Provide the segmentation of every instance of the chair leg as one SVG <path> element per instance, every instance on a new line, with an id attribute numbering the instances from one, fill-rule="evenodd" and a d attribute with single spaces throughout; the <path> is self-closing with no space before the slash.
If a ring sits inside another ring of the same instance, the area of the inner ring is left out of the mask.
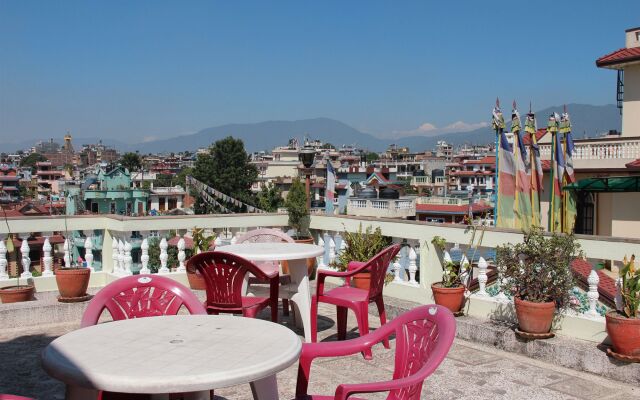
<path id="1" fill-rule="evenodd" d="M 313 343 L 317 342 L 317 329 L 318 307 L 318 301 L 316 296 L 312 296 L 311 303 L 310 315 L 311 323 L 311 342 Z M 293 315 L 295 316 L 295 309 Z"/>
<path id="2" fill-rule="evenodd" d="M 362 302 L 359 307 L 354 310 L 356 314 L 356 319 L 357 319 L 360 336 L 364 336 L 369 333 L 368 312 L 368 303 Z M 370 360 L 373 358 L 371 348 L 363 350 L 363 355 L 366 360 Z"/>
<path id="3" fill-rule="evenodd" d="M 282 299 L 283 315 L 284 316 L 289 316 L 289 300 L 287 299 Z"/>
<path id="4" fill-rule="evenodd" d="M 348 310 L 346 307 L 336 306 L 337 312 L 337 324 L 338 336 L 338 340 L 346 340 L 346 334 L 347 316 Z"/>
<path id="5" fill-rule="evenodd" d="M 375 300 L 379 314 L 380 322 L 381 326 L 386 324 L 386 313 L 384 303 L 382 296 L 380 296 Z M 388 337 L 387 337 L 383 340 L 383 344 L 386 349 L 390 349 L 390 346 Z"/>

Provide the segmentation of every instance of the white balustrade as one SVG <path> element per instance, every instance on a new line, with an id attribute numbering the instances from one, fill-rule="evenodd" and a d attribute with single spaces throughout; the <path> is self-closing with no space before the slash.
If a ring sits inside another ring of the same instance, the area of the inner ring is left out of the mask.
<path id="1" fill-rule="evenodd" d="M 184 272 L 186 271 L 185 262 L 186 257 L 185 248 L 185 241 L 183 237 L 181 237 L 178 242 L 177 244 L 179 265 L 177 269 L 177 272 Z M 235 240 L 236 236 L 234 236 Z"/>
<path id="2" fill-rule="evenodd" d="M 167 266 L 168 254 L 167 252 L 168 246 L 166 239 L 166 238 L 163 237 L 161 241 L 159 246 L 160 248 L 160 264 L 161 266 L 157 273 L 164 274 L 171 272 Z"/>
<path id="3" fill-rule="evenodd" d="M 318 265 L 318 269 L 325 269 L 328 267 L 325 263 L 325 252 L 324 252 L 318 257 L 317 261 Z M 317 245 L 323 248 L 325 248 L 325 242 L 323 238 L 324 234 L 323 232 L 320 232 L 318 236 L 317 243 Z"/>
<path id="4" fill-rule="evenodd" d="M 28 239 L 24 238 L 21 245 L 20 249 L 21 255 L 21 262 L 23 271 L 20 277 L 24 279 L 32 278 L 33 276 L 30 270 L 31 264 L 31 260 L 29 256 L 30 250 L 28 243 Z"/>
<path id="5" fill-rule="evenodd" d="M 416 278 L 417 266 L 416 259 L 417 261 L 417 253 L 413 246 L 408 246 L 408 259 L 409 283 L 410 285 L 417 286 L 419 285 L 415 278 Z"/>
<path id="6" fill-rule="evenodd" d="M 7 280 L 10 278 L 9 277 L 7 269 L 8 262 L 6 257 L 7 251 L 6 245 L 4 240 L 0 240 L 0 280 Z M 10 238 L 7 240 L 11 240 Z"/>
<path id="7" fill-rule="evenodd" d="M 144 238 L 141 244 L 141 268 L 139 272 L 141 274 L 148 274 L 152 273 L 148 266 L 149 260 L 149 256 L 148 252 L 149 246 L 147 238 Z"/>
<path id="8" fill-rule="evenodd" d="M 70 239 L 67 237 L 65 237 L 63 245 L 64 256 L 63 258 L 65 266 L 65 268 L 70 268 L 72 267 L 71 262 L 71 256 L 70 252 L 71 248 Z"/>
<path id="9" fill-rule="evenodd" d="M 43 257 L 42 261 L 44 270 L 42 272 L 42 276 L 53 276 L 52 268 L 52 264 L 53 260 L 51 253 L 52 251 L 52 247 L 49 240 L 48 235 L 45 239 L 43 246 Z"/>
<path id="10" fill-rule="evenodd" d="M 132 247 L 131 243 L 127 241 L 125 241 L 124 250 L 124 274 L 127 275 L 133 275 L 132 266 L 132 254 L 131 256 Z"/>
<path id="11" fill-rule="evenodd" d="M 85 246 L 85 260 L 88 268 L 93 272 L 94 270 L 93 263 L 94 257 L 92 252 L 93 248 L 93 242 L 90 236 L 87 236 L 87 237 L 84 244 Z"/>
<path id="12" fill-rule="evenodd" d="M 112 241 L 112 253 L 113 273 L 117 275 L 118 275 L 122 273 L 122 271 L 120 267 L 119 258 L 119 243 L 118 239 L 114 237 Z"/>
<path id="13" fill-rule="evenodd" d="M 331 267 L 334 263 L 336 258 L 336 253 L 335 248 L 336 250 L 336 244 L 334 239 L 332 235 L 329 234 L 329 264 Z"/>
<path id="14" fill-rule="evenodd" d="M 478 297 L 479 296 L 485 297 L 489 295 L 486 291 L 486 284 L 488 280 L 487 272 L 488 268 L 488 265 L 486 261 L 483 257 L 480 257 L 478 261 L 478 277 L 479 289 L 477 293 Z"/>
<path id="15" fill-rule="evenodd" d="M 584 314 L 590 317 L 600 317 L 596 307 L 598 302 L 599 295 L 598 291 L 599 277 L 595 269 L 592 269 L 589 275 L 587 280 L 589 288 L 588 289 L 587 296 L 589 304 L 589 310 Z"/>
<path id="16" fill-rule="evenodd" d="M 123 240 L 119 240 L 118 245 L 118 256 L 119 272 L 121 276 L 123 276 L 127 274 L 127 272 L 125 266 L 125 251 L 124 246 L 125 248 L 124 242 Z"/>
<path id="17" fill-rule="evenodd" d="M 403 281 L 402 277 L 401 276 L 402 267 L 399 261 L 399 255 L 396 255 L 392 264 L 392 268 L 394 276 L 394 282 L 398 283 L 402 283 Z"/>

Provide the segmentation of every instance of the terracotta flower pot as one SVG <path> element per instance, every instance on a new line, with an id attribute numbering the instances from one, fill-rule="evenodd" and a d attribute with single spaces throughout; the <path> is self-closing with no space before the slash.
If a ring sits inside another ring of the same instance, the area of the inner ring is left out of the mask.
<path id="1" fill-rule="evenodd" d="M 517 296 L 514 300 L 515 302 L 515 308 L 518 321 L 519 329 L 524 332 L 538 334 L 544 334 L 550 332 L 555 311 L 555 302 L 537 303 L 519 299 Z"/>
<path id="2" fill-rule="evenodd" d="M 360 289 L 366 290 L 368 291 L 370 287 L 370 283 L 371 277 L 370 272 L 362 272 L 354 275 L 351 280 L 353 282 L 353 286 Z"/>
<path id="3" fill-rule="evenodd" d="M 612 343 L 614 352 L 627 356 L 640 357 L 640 318 L 627 318 L 615 311 L 609 311 L 606 315 L 606 329 Z"/>
<path id="4" fill-rule="evenodd" d="M 438 282 L 431 285 L 431 287 L 435 303 L 443 306 L 447 308 L 453 313 L 457 313 L 461 311 L 464 305 L 465 297 L 464 299 L 465 287 L 463 286 L 448 288 L 443 287 L 441 282 Z"/>
<path id="5" fill-rule="evenodd" d="M 315 270 L 316 262 L 316 258 L 312 257 L 307 259 L 307 263 L 308 275 L 313 280 Z M 293 240 L 297 243 L 308 244 L 314 244 L 313 238 L 309 237 L 310 238 L 296 239 Z M 287 261 L 281 261 L 281 263 L 283 274 L 287 275 L 289 274 L 289 270 Z"/>
<path id="6" fill-rule="evenodd" d="M 59 293 L 61 298 L 69 299 L 70 298 L 77 298 L 86 296 L 90 277 L 91 269 L 86 267 L 82 268 L 61 268 L 56 271 L 55 275 Z"/>
<path id="7" fill-rule="evenodd" d="M 9 286 L 0 288 L 0 299 L 2 303 L 11 303 L 29 301 L 33 299 L 33 295 L 35 287 L 31 285 L 20 285 L 18 286 Z"/>
<path id="8" fill-rule="evenodd" d="M 206 290 L 206 285 L 204 277 L 201 274 L 197 272 L 187 272 L 187 276 L 189 285 L 191 289 L 198 290 Z"/>

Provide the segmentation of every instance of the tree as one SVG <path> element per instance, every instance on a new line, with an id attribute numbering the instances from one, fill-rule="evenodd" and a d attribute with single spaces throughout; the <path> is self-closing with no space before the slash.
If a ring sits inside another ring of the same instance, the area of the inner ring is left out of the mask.
<path id="1" fill-rule="evenodd" d="M 20 165 L 22 167 L 30 167 L 32 171 L 32 173 L 35 173 L 36 169 L 35 167 L 37 162 L 40 162 L 47 161 L 46 157 L 39 153 L 31 153 L 30 155 L 26 157 L 21 160 Z"/>
<path id="2" fill-rule="evenodd" d="M 380 158 L 378 154 L 373 152 L 370 152 L 366 154 L 366 161 L 368 162 L 372 162 L 378 160 Z"/>
<path id="3" fill-rule="evenodd" d="M 140 156 L 136 153 L 132 152 L 128 152 L 123 154 L 120 160 L 119 159 L 120 164 L 126 168 L 131 172 L 136 171 L 141 168 L 142 162 Z"/>
<path id="4" fill-rule="evenodd" d="M 335 150 L 337 148 L 334 145 L 328 142 L 321 146 L 321 149 L 327 149 L 331 150 L 331 149 Z"/>
<path id="5" fill-rule="evenodd" d="M 284 202 L 281 194 L 281 190 L 274 185 L 270 184 L 262 187 L 261 191 L 257 195 L 257 204 L 258 208 L 268 212 L 276 212 L 278 208 L 282 206 Z"/>
<path id="6" fill-rule="evenodd" d="M 285 206 L 289 215 L 288 222 L 290 226 L 296 230 L 296 237 L 294 238 L 300 239 L 308 236 L 309 212 L 307 208 L 307 198 L 304 184 L 297 178 L 293 180 L 293 181 L 285 201 Z"/>

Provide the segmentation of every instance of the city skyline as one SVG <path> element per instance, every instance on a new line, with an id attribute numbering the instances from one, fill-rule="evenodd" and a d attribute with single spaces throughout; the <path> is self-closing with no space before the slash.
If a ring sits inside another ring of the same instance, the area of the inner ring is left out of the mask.
<path id="1" fill-rule="evenodd" d="M 318 4 L 279 3 L 278 7 L 261 4 L 190 3 L 189 7 L 169 2 L 135 4 L 68 2 L 62 4 L 6 1 L 0 5 L 0 141 L 60 136 L 68 130 L 80 137 L 99 137 L 135 142 L 172 137 L 223 124 L 327 117 L 339 120 L 376 137 L 428 136 L 486 126 L 495 97 L 499 95 L 506 110 L 515 97 L 522 111 L 532 102 L 535 110 L 564 103 L 611 104 L 615 99 L 615 74 L 596 69 L 594 59 L 610 51 L 612 42 L 624 47 L 622 30 L 637 25 L 632 12 L 621 15 L 612 6 L 546 3 L 531 9 L 523 5 L 495 2 L 493 8 L 469 2 L 453 13 L 444 5 L 413 2 L 390 6 L 384 3 Z M 519 29 L 510 34 L 510 21 Z M 626 9 L 639 8 L 632 1 Z"/>

